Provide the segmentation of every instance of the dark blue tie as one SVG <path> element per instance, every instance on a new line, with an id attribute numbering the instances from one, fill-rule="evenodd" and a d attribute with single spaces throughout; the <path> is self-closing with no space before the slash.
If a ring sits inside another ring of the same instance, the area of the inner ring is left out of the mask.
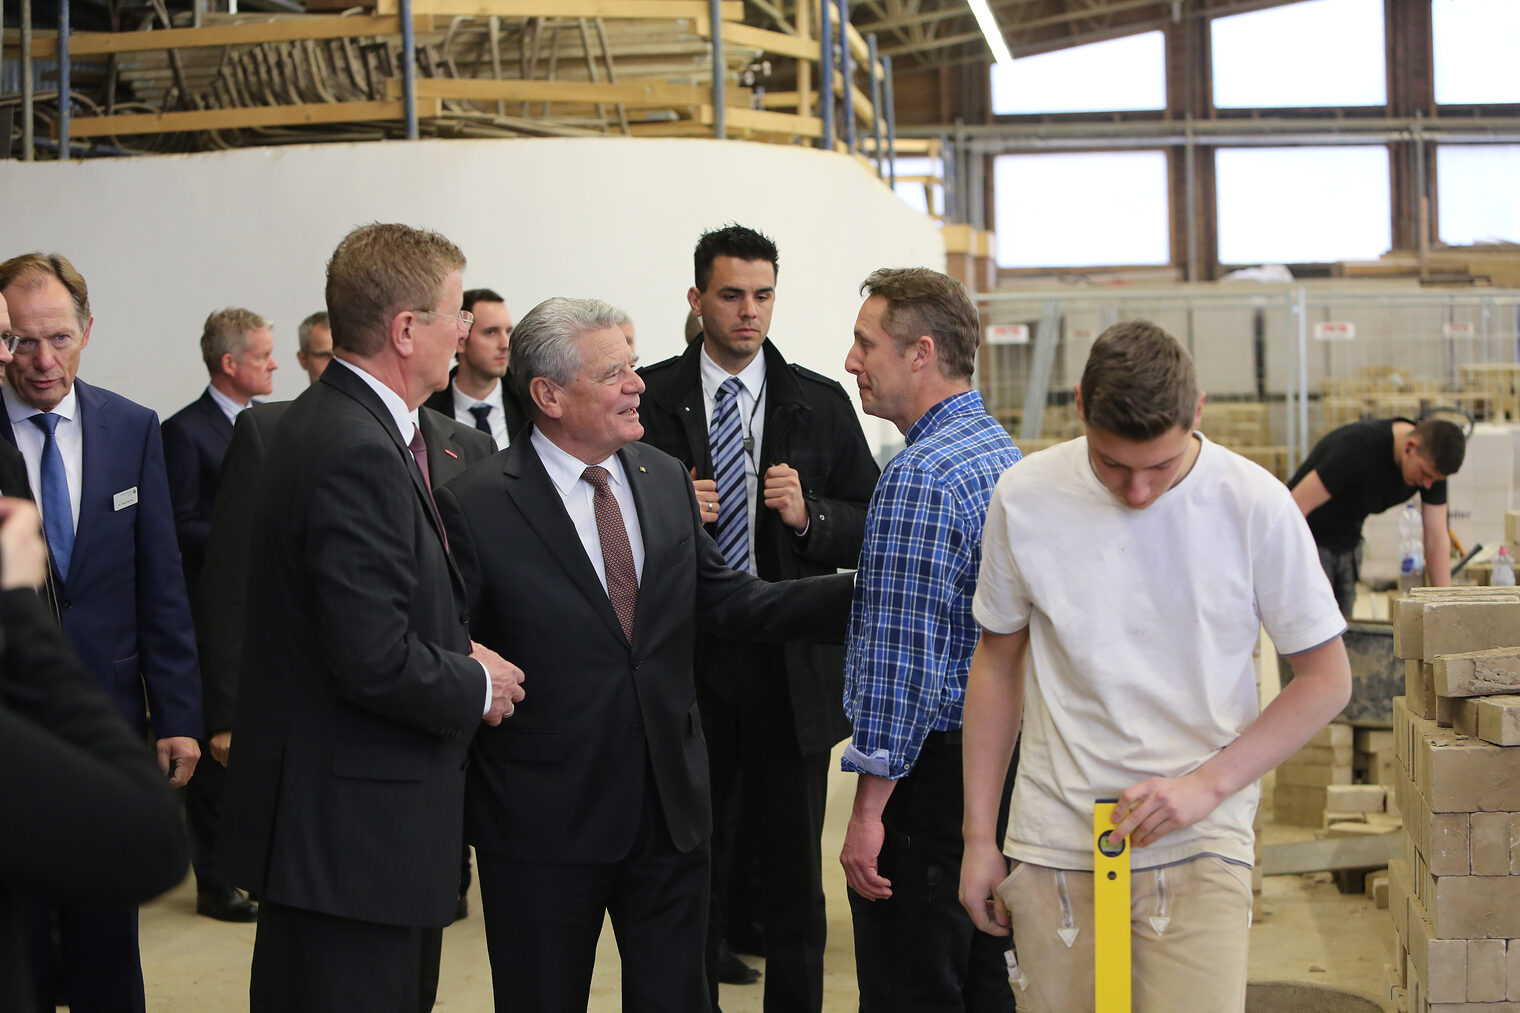
<path id="1" fill-rule="evenodd" d="M 489 420 L 489 417 L 493 406 L 485 404 L 469 406 L 468 411 L 475 417 L 475 428 L 489 435 L 493 434 Z"/>
<path id="2" fill-rule="evenodd" d="M 53 412 L 30 416 L 30 420 L 45 432 L 45 440 L 41 457 L 41 494 L 45 533 L 52 557 L 60 577 L 67 579 L 75 534 L 67 477 L 55 434 L 56 429 L 61 417 Z"/>
<path id="3" fill-rule="evenodd" d="M 724 381 L 715 394 L 709 440 L 719 503 L 719 513 L 716 525 L 717 543 L 728 566 L 740 570 L 748 570 L 749 537 L 743 442 L 739 413 L 738 394 L 743 388 L 742 382 L 735 376 Z"/>

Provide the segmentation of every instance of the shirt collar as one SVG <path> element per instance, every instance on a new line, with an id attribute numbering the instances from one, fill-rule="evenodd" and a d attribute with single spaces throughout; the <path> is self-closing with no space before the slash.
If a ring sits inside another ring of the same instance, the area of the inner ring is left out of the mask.
<path id="1" fill-rule="evenodd" d="M 501 400 L 501 386 L 502 380 L 498 379 L 497 383 L 490 392 L 486 400 L 477 399 L 462 391 L 457 385 L 457 381 L 452 382 L 451 386 L 456 402 L 467 408 L 484 405 L 494 408 L 498 408 Z"/>
<path id="2" fill-rule="evenodd" d="M 34 415 L 41 414 L 39 410 L 21 401 L 8 383 L 4 388 L 3 396 L 8 417 L 13 424 L 21 422 Z M 72 420 L 76 417 L 78 401 L 75 387 L 71 384 L 68 392 L 60 402 L 51 411 L 65 419 Z"/>
<path id="3" fill-rule="evenodd" d="M 765 355 L 763 348 L 739 374 L 731 374 L 713 361 L 703 346 L 699 353 L 701 381 L 704 394 L 708 401 L 714 400 L 718 389 L 730 376 L 737 376 L 741 383 L 752 398 L 758 399 L 759 393 L 763 388 L 766 375 Z"/>
<path id="4" fill-rule="evenodd" d="M 927 411 L 910 427 L 905 436 L 905 442 L 909 447 L 944 422 L 956 415 L 986 413 L 979 393 L 975 389 L 953 395 L 943 400 Z"/>
<path id="5" fill-rule="evenodd" d="M 418 428 L 418 410 L 409 409 L 401 396 L 361 367 L 342 358 L 334 357 L 334 361 L 353 371 L 376 393 L 391 416 L 404 443 L 409 445 Z"/>
<path id="6" fill-rule="evenodd" d="M 252 401 L 247 404 L 240 404 L 212 385 L 208 385 L 207 391 L 215 402 L 231 419 L 251 405 Z"/>
<path id="7" fill-rule="evenodd" d="M 582 479 L 583 473 L 589 465 L 562 449 L 539 428 L 535 425 L 530 438 L 555 488 L 563 499 Z M 609 482 L 622 486 L 627 482 L 620 458 L 615 453 L 597 465 L 609 471 Z"/>

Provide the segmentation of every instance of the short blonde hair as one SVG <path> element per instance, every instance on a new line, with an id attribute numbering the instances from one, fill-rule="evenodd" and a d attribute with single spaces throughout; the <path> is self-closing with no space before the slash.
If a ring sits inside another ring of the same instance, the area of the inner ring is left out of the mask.
<path id="1" fill-rule="evenodd" d="M 449 273 L 463 270 L 467 261 L 459 248 L 440 234 L 399 224 L 374 223 L 353 229 L 338 245 L 327 265 L 326 298 L 334 347 L 365 356 L 376 354 L 383 347 L 391 320 L 402 310 L 427 310 L 437 303 Z"/>
<path id="2" fill-rule="evenodd" d="M 0 292 L 17 282 L 27 282 L 34 278 L 54 277 L 64 287 L 70 296 L 81 331 L 87 326 L 91 317 L 87 285 L 83 277 L 66 257 L 56 253 L 48 254 L 34 252 L 11 258 L 0 265 Z"/>
<path id="3" fill-rule="evenodd" d="M 230 307 L 211 313 L 206 319 L 200 341 L 202 356 L 209 373 L 214 376 L 218 374 L 222 357 L 230 353 L 236 358 L 241 356 L 246 347 L 249 333 L 256 330 L 272 329 L 270 322 L 258 314 L 244 308 Z"/>

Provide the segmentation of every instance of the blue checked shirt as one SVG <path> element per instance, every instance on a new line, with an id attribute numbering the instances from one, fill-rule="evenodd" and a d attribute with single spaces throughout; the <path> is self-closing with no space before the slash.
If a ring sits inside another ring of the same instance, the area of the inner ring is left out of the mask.
<path id="1" fill-rule="evenodd" d="M 987 414 L 979 394 L 973 391 L 949 397 L 924 414 L 906 433 L 906 448 L 888 462 L 870 501 L 847 638 L 844 708 L 855 729 L 841 761 L 844 770 L 897 779 L 910 772 L 929 732 L 961 728 L 966 679 L 979 631 L 972 612 L 986 514 L 997 479 L 1022 456 L 1000 424 Z"/>

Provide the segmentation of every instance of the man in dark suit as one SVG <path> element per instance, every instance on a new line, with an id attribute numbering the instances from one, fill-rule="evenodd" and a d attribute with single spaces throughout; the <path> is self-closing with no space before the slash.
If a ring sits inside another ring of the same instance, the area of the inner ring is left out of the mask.
<path id="1" fill-rule="evenodd" d="M 247 626 L 259 635 L 246 638 L 221 851 L 228 879 L 261 895 L 250 992 L 254 1011 L 405 1011 L 430 1010 L 436 989 L 441 930 L 455 911 L 466 746 L 479 722 L 498 723 L 522 696 L 519 670 L 469 641 L 462 583 L 449 555 L 426 475 L 427 448 L 415 416 L 426 396 L 443 385 L 458 331 L 463 254 L 442 235 L 380 223 L 355 229 L 340 243 L 328 264 L 326 290 L 337 360 L 284 412 L 260 477 L 250 543 Z"/>
<path id="2" fill-rule="evenodd" d="M 159 764 L 177 788 L 188 781 L 199 757 L 201 702 L 193 632 L 176 542 L 158 422 L 153 411 L 75 378 L 92 326 L 86 282 L 65 257 L 33 253 L 0 263 L 0 284 L 18 340 L 6 376 L 0 434 L 22 452 L 36 500 L 42 511 L 61 626 L 83 663 L 138 733 L 148 734 L 150 712 Z M 74 1010 L 144 1008 L 135 907 L 96 909 L 37 905 L 33 922 L 38 979 L 50 980 L 48 937 L 57 921 L 67 995 Z"/>
<path id="3" fill-rule="evenodd" d="M 490 288 L 477 288 L 464 291 L 463 307 L 472 317 L 469 330 L 459 341 L 456 366 L 450 373 L 448 385 L 428 399 L 425 405 L 463 424 L 471 426 L 491 436 L 498 449 L 505 448 L 527 424 L 528 417 L 508 377 L 509 351 L 514 324 L 502 297 Z"/>
<path id="4" fill-rule="evenodd" d="M 269 321 L 245 308 L 226 308 L 208 315 L 200 341 L 201 353 L 211 379 L 203 395 L 163 423 L 164 453 L 185 580 L 195 621 L 199 654 L 204 658 L 208 644 L 199 591 L 214 503 L 235 418 L 259 397 L 272 392 L 273 337 Z M 214 861 L 224 779 L 221 764 L 205 764 L 186 789 L 185 807 L 197 884 L 197 913 L 220 920 L 245 923 L 258 917 L 256 905 L 219 875 Z M 210 751 L 206 741 L 201 741 L 202 754 Z"/>
<path id="5" fill-rule="evenodd" d="M 610 912 L 622 954 L 624 1010 L 696 1013 L 708 1007 L 703 961 L 709 869 L 705 844 L 711 830 L 707 759 L 691 668 L 696 622 L 759 637 L 839 638 L 852 579 L 848 574 L 773 585 L 727 567 L 701 524 L 689 477 L 679 461 L 640 443 L 639 380 L 614 307 L 594 300 L 552 299 L 530 311 L 513 335 L 512 370 L 535 421 L 530 434 L 439 490 L 439 505 L 468 588 L 472 634 L 522 665 L 534 688 L 509 727 L 482 730 L 473 744 L 465 819 L 476 851 L 498 1009 L 564 1010 L 585 1008 L 602 920 Z"/>
<path id="6" fill-rule="evenodd" d="M 752 229 L 731 225 L 702 235 L 694 253 L 695 283 L 687 295 L 693 311 L 701 314 L 703 333 L 681 356 L 645 368 L 644 441 L 678 458 L 693 474 L 704 521 L 722 546 L 719 518 L 732 510 L 737 527 L 729 565 L 775 581 L 855 567 L 863 538 L 865 511 L 879 474 L 850 401 L 838 383 L 786 361 L 767 335 L 774 305 L 778 253 L 773 241 Z M 765 1008 L 816 1013 L 822 1008 L 825 921 L 821 844 L 830 748 L 850 733 L 843 711 L 843 656 L 838 647 L 792 643 L 767 645 L 704 635 L 697 641 L 697 691 L 709 748 L 715 828 L 713 850 L 714 877 L 708 972 L 716 1009 L 718 960 L 734 827 L 757 832 L 743 843 L 759 860 L 758 911 L 766 955 Z M 738 444 L 709 439 L 721 417 L 715 407 L 724 383 L 737 384 Z M 715 480 L 714 441 L 736 455 L 732 488 L 720 489 Z"/>
<path id="7" fill-rule="evenodd" d="M 24 458 L 13 445 L 0 440 L 0 495 L 29 499 L 32 497 Z M 5 299 L 0 295 L 0 367 L 12 361 L 13 344 L 20 338 L 12 332 L 8 309 Z"/>

